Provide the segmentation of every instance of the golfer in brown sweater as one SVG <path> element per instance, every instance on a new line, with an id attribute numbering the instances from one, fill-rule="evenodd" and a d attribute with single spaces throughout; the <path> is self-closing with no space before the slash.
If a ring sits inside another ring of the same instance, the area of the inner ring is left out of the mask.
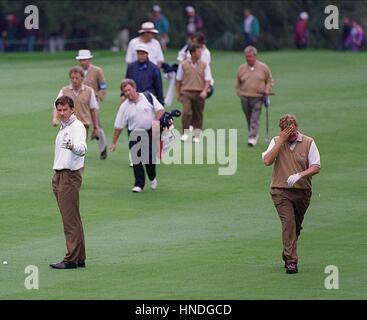
<path id="1" fill-rule="evenodd" d="M 311 190 L 312 186 L 311 182 L 312 176 L 320 172 L 320 157 L 319 152 L 313 139 L 305 135 L 301 134 L 298 130 L 298 122 L 295 116 L 287 114 L 281 117 L 279 121 L 280 132 L 278 136 L 272 139 L 267 150 L 262 155 L 263 162 L 267 166 L 274 164 L 271 183 L 271 196 L 281 221 L 282 226 L 283 256 L 287 273 L 298 273 L 297 241 L 301 231 L 303 219 L 310 202 L 312 192 Z"/>

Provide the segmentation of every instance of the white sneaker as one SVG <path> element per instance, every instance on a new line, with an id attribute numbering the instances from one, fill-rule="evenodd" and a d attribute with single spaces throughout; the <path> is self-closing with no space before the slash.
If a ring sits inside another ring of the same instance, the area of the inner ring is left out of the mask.
<path id="1" fill-rule="evenodd" d="M 158 183 L 156 178 L 151 181 L 150 182 L 151 189 L 153 190 L 157 189 Z"/>
<path id="2" fill-rule="evenodd" d="M 196 137 L 194 137 L 193 140 L 194 143 L 200 143 L 200 138 Z"/>
<path id="3" fill-rule="evenodd" d="M 143 191 L 139 186 L 135 186 L 132 188 L 132 192 L 137 193 L 139 193 Z"/>
<path id="4" fill-rule="evenodd" d="M 186 141 L 188 140 L 189 136 L 188 134 L 184 133 L 181 137 L 181 141 L 185 142 Z"/>
<path id="5" fill-rule="evenodd" d="M 129 167 L 133 167 L 133 163 L 131 162 L 130 161 Z"/>
<path id="6" fill-rule="evenodd" d="M 248 141 L 248 145 L 252 147 L 254 147 L 256 144 L 257 143 L 256 138 L 249 138 Z"/>

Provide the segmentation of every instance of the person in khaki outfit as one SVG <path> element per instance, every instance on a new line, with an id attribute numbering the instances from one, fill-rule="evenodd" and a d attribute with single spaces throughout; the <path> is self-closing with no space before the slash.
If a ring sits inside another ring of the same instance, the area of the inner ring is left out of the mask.
<path id="1" fill-rule="evenodd" d="M 82 179 L 81 171 L 84 165 L 85 154 L 87 150 L 86 139 L 86 129 L 74 114 L 74 102 L 69 96 L 60 96 L 55 103 L 55 109 L 61 121 L 61 126 L 55 141 L 55 153 L 53 167 L 55 173 L 52 179 L 52 187 L 61 215 L 63 223 L 66 242 L 67 252 L 65 256 L 61 262 L 51 263 L 49 266 L 55 269 L 73 269 L 79 267 L 85 267 L 85 258 L 86 260 L 84 233 L 79 208 L 79 192 L 81 187 Z"/>
<path id="2" fill-rule="evenodd" d="M 69 72 L 69 76 L 72 84 L 66 86 L 61 89 L 57 97 L 58 98 L 65 95 L 69 97 L 73 100 L 74 104 L 74 112 L 77 118 L 82 122 L 86 129 L 88 137 L 89 126 L 93 125 L 93 129 L 92 136 L 97 136 L 99 129 L 97 116 L 97 112 L 98 106 L 94 90 L 90 87 L 84 84 L 83 85 L 84 75 L 84 70 L 80 67 L 72 67 Z M 53 118 L 52 122 L 53 126 L 57 127 L 59 123 L 58 116 L 56 108 L 53 113 Z"/>
<path id="3" fill-rule="evenodd" d="M 250 46 L 245 48 L 244 52 L 247 63 L 240 65 L 237 73 L 235 87 L 236 93 L 240 98 L 243 111 L 246 117 L 248 128 L 248 145 L 251 147 L 256 146 L 259 135 L 260 118 L 262 106 L 264 102 L 264 98 L 270 94 L 273 83 L 271 72 L 267 65 L 257 60 L 257 48 Z"/>
<path id="4" fill-rule="evenodd" d="M 200 59 L 201 57 L 201 46 L 194 44 L 189 49 L 191 56 L 191 58 L 184 60 L 178 67 L 176 79 L 176 96 L 177 100 L 182 102 L 183 106 L 182 115 L 182 126 L 183 134 L 181 138 L 182 142 L 188 139 L 189 126 L 192 124 L 194 131 L 194 135 L 193 142 L 198 143 L 200 142 L 200 131 L 203 127 L 203 114 L 205 102 L 212 77 L 210 68 L 208 64 Z"/>
<path id="5" fill-rule="evenodd" d="M 300 133 L 298 129 L 298 121 L 294 115 L 286 114 L 279 119 L 280 134 L 272 139 L 267 150 L 262 155 L 263 162 L 267 166 L 274 164 L 271 182 L 271 189 L 270 193 L 282 224 L 282 230 L 283 252 L 282 256 L 285 263 L 286 273 L 292 274 L 298 272 L 297 241 L 301 232 L 303 219 L 310 202 L 312 191 L 311 177 L 320 172 L 320 156 L 316 144 L 312 138 Z"/>
<path id="6" fill-rule="evenodd" d="M 92 136 L 92 139 L 97 139 L 100 153 L 100 159 L 104 161 L 107 157 L 107 140 L 103 129 L 101 124 L 100 113 L 100 106 L 106 94 L 107 86 L 103 70 L 99 67 L 92 64 L 91 61 L 93 57 L 90 50 L 79 50 L 78 55 L 76 58 L 79 62 L 84 72 L 85 77 L 83 83 L 93 89 L 96 95 L 96 99 L 98 104 L 98 108 L 96 110 L 99 130 L 97 136 Z"/>

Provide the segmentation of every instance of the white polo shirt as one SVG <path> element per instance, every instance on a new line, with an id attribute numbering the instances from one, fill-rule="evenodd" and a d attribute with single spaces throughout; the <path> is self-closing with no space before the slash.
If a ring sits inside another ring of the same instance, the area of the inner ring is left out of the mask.
<path id="1" fill-rule="evenodd" d="M 116 115 L 114 127 L 117 129 L 122 129 L 127 128 L 131 131 L 137 129 L 142 129 L 147 130 L 151 129 L 152 125 L 152 121 L 156 120 L 156 116 L 155 113 L 161 110 L 164 110 L 164 108 L 152 94 L 153 102 L 152 106 L 143 93 L 139 93 L 139 99 L 137 103 L 127 100 L 122 103 Z"/>
<path id="2" fill-rule="evenodd" d="M 84 162 L 85 154 L 87 150 L 86 137 L 86 130 L 83 124 L 74 115 L 75 119 L 71 124 L 67 125 L 62 124 L 58 133 L 56 137 L 55 146 L 55 153 L 53 167 L 54 170 L 59 170 L 68 169 L 74 171 L 84 167 Z M 73 150 L 66 149 L 61 147 L 62 144 L 68 142 L 69 139 L 73 146 Z"/>
<path id="3" fill-rule="evenodd" d="M 137 60 L 137 54 L 136 50 L 137 46 L 141 44 L 145 44 L 148 48 L 148 54 L 149 60 L 153 63 L 157 65 L 157 62 L 164 62 L 164 58 L 161 46 L 158 40 L 154 39 L 154 38 L 148 42 L 146 43 L 142 41 L 140 37 L 136 37 L 130 41 L 127 49 L 126 54 L 125 60 L 127 64 L 131 63 Z"/>

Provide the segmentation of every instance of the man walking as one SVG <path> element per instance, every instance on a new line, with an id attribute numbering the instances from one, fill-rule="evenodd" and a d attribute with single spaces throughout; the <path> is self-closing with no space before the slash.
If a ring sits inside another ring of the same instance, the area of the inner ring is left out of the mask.
<path id="1" fill-rule="evenodd" d="M 156 177 L 156 145 L 153 145 L 153 137 L 159 137 L 159 122 L 157 121 L 157 125 L 153 126 L 154 121 L 159 119 L 164 112 L 164 108 L 154 96 L 150 95 L 152 103 L 148 101 L 144 94 L 137 92 L 137 87 L 135 81 L 131 79 L 126 79 L 121 82 L 121 87 L 125 95 L 126 99 L 121 105 L 117 113 L 115 121 L 115 126 L 113 140 L 111 146 L 111 152 L 115 151 L 117 142 L 123 128 L 128 128 L 129 140 L 129 148 L 132 154 L 133 166 L 135 180 L 132 192 L 139 193 L 143 191 L 145 184 L 145 174 L 143 164 L 145 164 L 147 174 L 149 178 L 151 189 L 156 190 L 158 183 Z"/>
<path id="2" fill-rule="evenodd" d="M 79 210 L 79 193 L 82 181 L 82 176 L 80 172 L 84 165 L 85 154 L 87 150 L 86 139 L 86 129 L 74 114 L 74 102 L 69 96 L 60 96 L 55 103 L 55 109 L 61 121 L 61 127 L 57 135 L 55 143 L 55 152 L 53 168 L 55 171 L 52 181 L 52 186 L 62 218 L 66 242 L 67 252 L 65 256 L 61 262 L 50 264 L 50 267 L 57 269 L 70 269 L 80 267 L 85 267 L 85 261 L 86 257 L 83 227 Z"/>
<path id="3" fill-rule="evenodd" d="M 151 91 L 162 105 L 164 104 L 162 80 L 159 68 L 153 63 L 149 59 L 149 52 L 148 47 L 144 44 L 140 44 L 136 46 L 137 57 L 137 61 L 133 62 L 128 65 L 125 78 L 134 80 L 136 84 L 138 93 L 139 92 Z"/>
<path id="4" fill-rule="evenodd" d="M 258 19 L 252 13 L 251 9 L 247 8 L 246 8 L 243 13 L 244 18 L 241 27 L 241 33 L 243 34 L 245 43 L 245 47 L 250 46 L 256 46 L 257 44 L 260 33 L 260 25 Z"/>
<path id="5" fill-rule="evenodd" d="M 72 84 L 66 86 L 61 89 L 57 97 L 58 98 L 64 95 L 69 97 L 73 100 L 75 108 L 74 107 L 74 112 L 78 120 L 82 122 L 85 127 L 88 136 L 89 127 L 93 124 L 93 129 L 92 136 L 97 136 L 99 131 L 97 116 L 97 112 L 98 106 L 94 90 L 90 87 L 84 84 L 83 85 L 84 75 L 84 70 L 80 67 L 72 67 L 69 72 L 69 76 Z M 52 122 L 54 127 L 58 126 L 58 122 L 59 123 L 57 110 L 55 109 L 53 114 L 53 118 Z"/>
<path id="6" fill-rule="evenodd" d="M 193 143 L 200 143 L 200 132 L 203 127 L 203 114 L 205 102 L 212 77 L 209 64 L 201 60 L 201 46 L 196 44 L 190 46 L 189 50 L 191 58 L 184 60 L 178 67 L 176 79 L 176 98 L 183 103 L 182 118 L 182 126 L 183 134 L 180 139 L 185 142 L 189 137 L 189 126 L 192 125 L 194 130 L 194 134 Z"/>
<path id="7" fill-rule="evenodd" d="M 298 129 L 298 121 L 294 115 L 287 114 L 281 117 L 279 121 L 280 132 L 278 136 L 272 139 L 267 150 L 262 155 L 263 162 L 267 166 L 274 164 L 271 182 L 271 189 L 270 193 L 282 224 L 282 230 L 283 252 L 282 256 L 285 263 L 286 273 L 292 274 L 298 272 L 297 241 L 301 232 L 303 219 L 310 202 L 312 191 L 311 177 L 320 172 L 320 156 L 316 144 L 312 138 L 300 133 Z"/>
<path id="8" fill-rule="evenodd" d="M 137 46 L 141 44 L 145 44 L 148 48 L 150 61 L 152 62 L 160 68 L 164 61 L 164 57 L 161 46 L 158 40 L 153 37 L 158 34 L 158 30 L 154 26 L 153 22 L 146 22 L 141 25 L 141 29 L 138 32 L 139 36 L 135 38 L 130 41 L 127 49 L 126 54 L 125 60 L 127 64 L 131 63 L 137 60 L 137 54 L 136 50 Z"/>
<path id="9" fill-rule="evenodd" d="M 169 33 L 170 25 L 168 20 L 166 16 L 162 14 L 160 6 L 156 5 L 154 5 L 152 9 L 153 11 L 152 19 L 154 23 L 154 25 L 158 32 L 158 39 L 160 43 L 163 50 L 167 50 L 167 45 L 170 41 L 168 33 Z"/>
<path id="10" fill-rule="evenodd" d="M 104 98 L 106 94 L 107 86 L 103 70 L 99 67 L 92 64 L 91 61 L 93 57 L 90 50 L 79 50 L 78 55 L 76 58 L 79 62 L 84 72 L 84 79 L 83 83 L 93 89 L 95 93 L 98 106 L 96 112 L 99 130 L 96 136 L 92 136 L 92 139 L 95 138 L 98 140 L 98 144 L 100 153 L 100 159 L 104 161 L 107 157 L 107 140 L 103 129 L 101 124 L 100 113 L 100 105 Z"/>
<path id="11" fill-rule="evenodd" d="M 271 72 L 268 66 L 264 63 L 257 60 L 257 50 L 255 47 L 249 46 L 244 50 L 245 57 L 247 63 L 240 65 L 237 74 L 235 87 L 237 95 L 240 97 L 242 108 L 247 120 L 248 130 L 248 144 L 251 148 L 256 145 L 259 137 L 259 128 L 261 111 L 264 101 L 264 97 L 268 96 L 271 90 L 273 83 Z"/>

